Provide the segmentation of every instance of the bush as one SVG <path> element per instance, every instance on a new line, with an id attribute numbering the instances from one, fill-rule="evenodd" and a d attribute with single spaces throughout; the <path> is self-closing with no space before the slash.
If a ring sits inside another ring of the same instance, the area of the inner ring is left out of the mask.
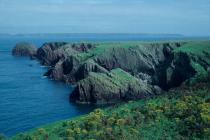
<path id="1" fill-rule="evenodd" d="M 6 136 L 4 134 L 0 134 L 0 140 L 6 140 Z"/>

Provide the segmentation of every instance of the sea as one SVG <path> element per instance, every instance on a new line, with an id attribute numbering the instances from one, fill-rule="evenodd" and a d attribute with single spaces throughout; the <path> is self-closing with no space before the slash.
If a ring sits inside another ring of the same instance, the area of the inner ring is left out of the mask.
<path id="1" fill-rule="evenodd" d="M 0 134 L 3 134 L 9 137 L 21 132 L 25 132 L 26 131 L 43 125 L 61 120 L 67 119 L 81 115 L 86 114 L 96 108 L 96 106 L 90 105 L 80 105 L 69 102 L 69 97 L 74 87 L 58 81 L 54 81 L 47 78 L 42 75 L 47 71 L 48 68 L 43 66 L 36 60 L 31 60 L 26 57 L 15 57 L 11 55 L 11 51 L 17 42 L 29 42 L 34 44 L 38 47 L 41 47 L 42 44 L 46 42 L 65 41 L 69 42 L 96 41 L 136 41 L 169 40 L 178 40 L 189 39 L 189 37 L 185 37 L 177 35 L 158 35 L 136 34 L 35 34 L 31 34 L 25 35 L 21 34 L 11 35 L 5 34 L 0 36 Z"/>

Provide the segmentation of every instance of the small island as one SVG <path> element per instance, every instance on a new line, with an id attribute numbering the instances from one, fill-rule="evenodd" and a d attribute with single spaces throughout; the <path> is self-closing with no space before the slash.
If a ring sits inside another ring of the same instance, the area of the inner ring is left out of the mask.
<path id="1" fill-rule="evenodd" d="M 21 43 L 17 43 L 15 47 L 14 47 L 12 51 L 12 55 L 17 56 L 24 56 L 35 57 L 37 52 L 37 47 L 34 45 L 30 43 L 26 42 L 19 42 Z"/>

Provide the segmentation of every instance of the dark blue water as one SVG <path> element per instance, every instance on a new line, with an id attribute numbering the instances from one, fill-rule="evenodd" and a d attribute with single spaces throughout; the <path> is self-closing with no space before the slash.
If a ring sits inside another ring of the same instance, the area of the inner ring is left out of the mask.
<path id="1" fill-rule="evenodd" d="M 31 36 L 19 35 L 14 36 L 2 35 L 0 37 L 0 133 L 3 133 L 9 136 L 13 135 L 19 132 L 23 132 L 38 126 L 52 122 L 77 116 L 83 114 L 87 113 L 93 109 L 93 106 L 87 106 L 76 105 L 69 102 L 69 94 L 71 93 L 72 87 L 68 86 L 63 83 L 50 80 L 42 76 L 44 72 L 46 72 L 47 68 L 41 67 L 37 61 L 22 57 L 15 57 L 11 56 L 11 50 L 17 42 L 22 41 L 28 41 L 33 43 L 38 46 L 41 46 L 44 42 L 55 41 L 105 41 L 128 40 L 159 40 L 176 39 L 180 39 L 180 37 L 176 37 L 156 36 L 147 36 L 127 34 L 128 35 L 109 34 L 105 35 L 101 34 L 72 34 L 70 35 L 35 35 Z"/>
<path id="2" fill-rule="evenodd" d="M 93 109 L 93 106 L 86 106 L 76 105 L 69 102 L 69 94 L 71 93 L 72 87 L 68 86 L 63 83 L 50 80 L 42 76 L 44 72 L 46 72 L 47 68 L 41 67 L 37 61 L 22 57 L 15 57 L 11 56 L 11 50 L 14 46 L 16 42 L 24 40 L 33 42 L 38 45 L 43 43 L 45 39 L 41 38 L 29 38 L 31 39 L 23 38 L 0 38 L 0 132 L 8 136 L 14 135 L 19 132 L 23 132 L 38 126 L 52 122 L 77 116 L 83 114 L 87 113 Z"/>

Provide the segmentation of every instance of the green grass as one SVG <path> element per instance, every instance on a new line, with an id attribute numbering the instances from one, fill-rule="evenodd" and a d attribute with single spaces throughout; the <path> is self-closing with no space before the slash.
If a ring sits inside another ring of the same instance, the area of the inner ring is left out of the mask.
<path id="1" fill-rule="evenodd" d="M 205 82 L 201 82 L 191 87 L 182 87 L 178 89 L 175 89 L 166 94 L 150 99 L 135 101 L 131 101 L 126 103 L 122 103 L 102 110 L 101 109 L 97 109 L 89 114 L 72 119 L 62 121 L 49 125 L 44 126 L 33 130 L 24 134 L 18 135 L 10 139 L 13 140 L 40 139 L 45 139 L 47 138 L 51 140 L 62 139 L 89 140 L 94 139 L 98 140 L 113 139 L 135 140 L 141 139 L 148 140 L 152 139 L 156 140 L 161 139 L 171 140 L 176 139 L 210 139 L 210 103 L 206 100 L 210 95 L 210 84 Z"/>
<path id="2" fill-rule="evenodd" d="M 204 52 L 210 52 L 210 41 L 192 41 L 187 43 L 181 47 L 176 49 L 175 52 L 181 52 L 179 51 L 184 52 L 191 54 L 198 55 L 198 56 L 202 56 L 205 54 L 202 52 L 206 51 Z"/>
<path id="3" fill-rule="evenodd" d="M 83 61 L 87 60 L 87 59 L 101 54 L 106 50 L 112 48 L 126 48 L 135 47 L 135 46 L 148 44 L 155 43 L 162 43 L 169 42 L 167 43 L 178 42 L 185 42 L 183 41 L 119 41 L 121 42 L 117 41 L 108 42 L 110 41 L 106 42 L 93 42 L 91 43 L 96 44 L 96 48 L 91 49 L 86 52 L 74 55 L 80 60 Z"/>
<path id="4" fill-rule="evenodd" d="M 45 140 L 43 139 L 55 140 L 59 139 L 64 140 L 104 140 L 108 139 L 112 140 L 152 140 L 150 139 L 158 140 L 162 139 L 167 140 L 181 139 L 190 140 L 206 140 L 210 139 L 210 78 L 209 73 L 201 66 L 200 58 L 210 64 L 209 52 L 210 54 L 210 41 L 192 41 L 187 43 L 182 47 L 176 49 L 173 53 L 186 53 L 192 58 L 191 63 L 198 73 L 198 77 L 192 85 L 183 85 L 164 94 L 150 99 L 146 99 L 117 104 L 102 110 L 98 109 L 86 115 L 71 119 L 61 121 L 34 129 L 28 132 L 9 138 L 12 140 Z M 137 80 L 131 75 L 120 69 L 113 69 L 110 74 L 96 73 L 91 73 L 89 78 L 93 78 L 100 83 L 113 90 L 120 86 L 123 86 L 127 83 L 135 84 Z M 105 43 L 98 44 L 96 48 L 90 50 L 86 53 L 79 54 L 77 57 L 82 61 L 100 54 L 104 52 L 107 48 L 120 47 L 128 48 L 139 44 L 141 42 L 121 42 L 123 43 L 115 42 L 103 42 Z M 201 74 L 205 71 L 205 75 Z"/>
<path id="5" fill-rule="evenodd" d="M 103 73 L 99 73 L 91 72 L 88 77 L 83 80 L 80 81 L 80 83 L 87 83 L 86 81 L 90 82 L 94 82 L 105 87 L 111 91 L 118 91 L 119 89 L 123 89 L 127 87 L 128 84 L 137 85 L 139 82 L 139 80 L 133 76 L 119 68 L 115 69 L 114 69 L 109 73 L 107 74 Z"/>
<path id="6" fill-rule="evenodd" d="M 203 65 L 210 65 L 210 41 L 208 40 L 206 41 L 191 41 L 187 43 L 181 47 L 174 50 L 175 55 L 179 53 L 187 53 L 190 58 L 191 56 L 191 63 L 192 67 L 196 70 L 197 74 L 196 75 L 192 80 L 192 81 L 196 80 L 197 77 L 204 77 L 208 75 L 209 71 L 205 69 L 205 66 Z"/>
<path id="7" fill-rule="evenodd" d="M 80 60 L 83 61 L 87 60 L 87 59 L 97 55 L 100 55 L 102 53 L 107 49 L 111 48 L 115 48 L 119 47 L 120 48 L 127 48 L 135 46 L 139 44 L 139 42 L 131 42 L 133 43 L 129 42 L 102 42 L 104 43 L 96 44 L 96 48 L 94 48 L 87 51 L 89 52 L 86 52 L 74 55 Z"/>
<path id="8" fill-rule="evenodd" d="M 174 50 L 175 53 L 183 52 L 195 57 L 200 58 L 204 60 L 209 64 L 210 64 L 210 41 L 192 41 L 187 43 L 181 47 Z"/>

